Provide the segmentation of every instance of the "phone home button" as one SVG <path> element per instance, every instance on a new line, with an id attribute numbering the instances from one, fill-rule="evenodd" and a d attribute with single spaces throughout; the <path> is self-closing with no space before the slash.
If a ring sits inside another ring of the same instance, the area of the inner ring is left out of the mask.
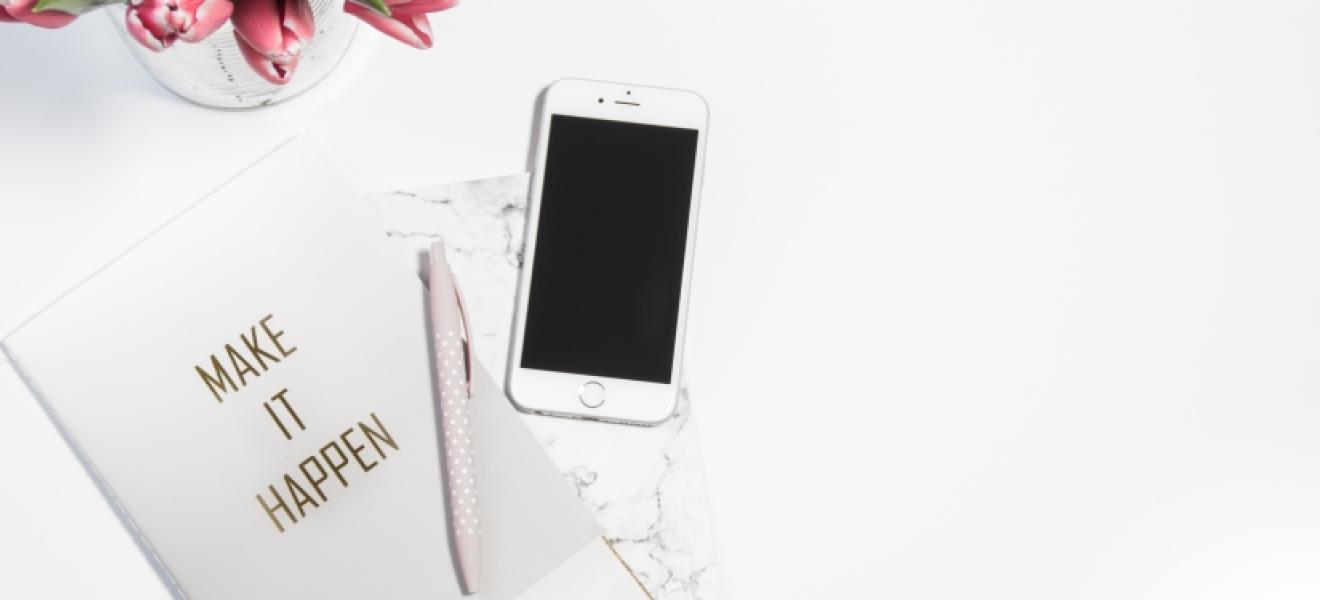
<path id="1" fill-rule="evenodd" d="M 602 405 L 605 399 L 605 388 L 600 383 L 593 381 L 589 381 L 581 386 L 579 393 L 579 398 L 582 404 L 590 408 L 596 408 Z"/>

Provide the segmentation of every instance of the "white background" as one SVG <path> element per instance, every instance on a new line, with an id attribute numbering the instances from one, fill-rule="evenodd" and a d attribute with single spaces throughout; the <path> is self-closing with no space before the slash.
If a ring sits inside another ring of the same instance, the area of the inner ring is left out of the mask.
<path id="1" fill-rule="evenodd" d="M 346 66 L 308 96 L 260 113 L 218 113 L 188 105 L 159 90 L 133 61 L 101 14 L 57 32 L 0 24 L 0 331 L 8 331 L 104 261 L 289 135 L 311 129 L 361 192 L 513 172 L 524 168 L 535 93 L 555 78 L 577 76 L 690 88 L 705 94 L 713 111 L 688 346 L 725 590 L 733 598 L 1313 598 L 1320 594 L 1320 263 L 1320 5 L 1310 2 L 791 2 L 471 1 L 434 19 L 437 48 L 419 53 L 365 29 Z M 9 370 L 0 368 L 0 597 L 161 597 L 165 591 L 44 415 Z"/>

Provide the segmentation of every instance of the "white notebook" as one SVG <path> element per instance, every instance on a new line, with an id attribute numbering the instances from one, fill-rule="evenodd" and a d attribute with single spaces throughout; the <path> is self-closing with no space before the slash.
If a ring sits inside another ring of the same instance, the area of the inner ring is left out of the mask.
<path id="1" fill-rule="evenodd" d="M 334 173 L 313 142 L 298 137 L 166 225 L 33 318 L 3 341 L 4 350 L 179 594 L 192 598 L 462 598 L 449 547 L 427 344 L 424 291 L 411 266 L 399 262 L 369 210 Z M 477 464 L 484 526 L 481 598 L 644 597 L 644 593 L 602 540 L 596 526 L 489 376 L 480 369 L 474 410 Z"/>

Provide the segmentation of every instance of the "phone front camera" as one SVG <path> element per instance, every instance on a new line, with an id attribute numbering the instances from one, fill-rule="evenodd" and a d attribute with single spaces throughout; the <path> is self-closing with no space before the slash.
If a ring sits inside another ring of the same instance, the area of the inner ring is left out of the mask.
<path id="1" fill-rule="evenodd" d="M 603 103 L 603 98 L 598 98 L 598 103 Z"/>

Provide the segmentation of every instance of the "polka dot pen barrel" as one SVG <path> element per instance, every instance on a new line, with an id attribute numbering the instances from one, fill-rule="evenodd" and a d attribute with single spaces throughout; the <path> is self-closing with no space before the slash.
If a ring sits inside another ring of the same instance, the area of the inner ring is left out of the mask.
<path id="1" fill-rule="evenodd" d="M 443 242 L 436 242 L 431 246 L 429 276 L 430 309 L 437 395 L 445 456 L 451 533 L 466 594 L 477 593 L 480 574 L 480 546 L 481 526 L 469 404 L 472 376 L 472 331 L 468 323 L 466 307 L 447 261 Z"/>

